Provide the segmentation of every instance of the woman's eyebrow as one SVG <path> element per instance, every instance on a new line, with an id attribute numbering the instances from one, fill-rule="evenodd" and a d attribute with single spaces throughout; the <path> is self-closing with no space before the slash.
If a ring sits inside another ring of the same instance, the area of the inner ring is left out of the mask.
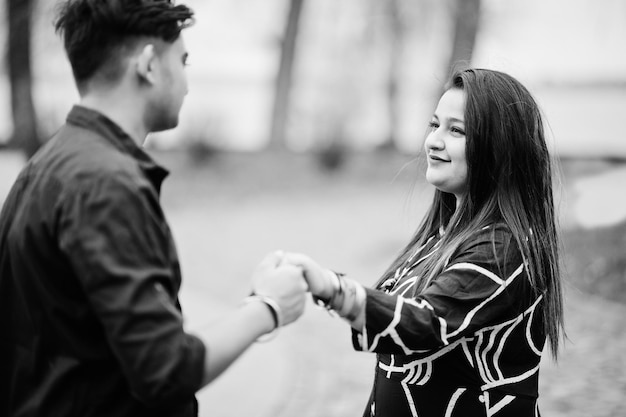
<path id="1" fill-rule="evenodd" d="M 463 123 L 464 125 L 464 120 L 460 118 L 454 117 L 444 117 L 443 119 L 449 121 L 447 122 L 452 122 Z M 441 118 L 435 113 L 433 113 L 432 118 L 435 119 L 439 120 Z"/>
<path id="2" fill-rule="evenodd" d="M 463 123 L 464 125 L 464 121 L 465 120 L 461 119 L 454 117 L 448 117 L 447 120 L 451 122 Z"/>

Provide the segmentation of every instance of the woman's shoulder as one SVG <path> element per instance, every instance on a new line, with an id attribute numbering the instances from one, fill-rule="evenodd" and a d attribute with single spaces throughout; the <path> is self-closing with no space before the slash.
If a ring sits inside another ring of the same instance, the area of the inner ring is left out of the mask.
<path id="1" fill-rule="evenodd" d="M 465 239 L 465 245 L 474 245 L 489 242 L 497 245 L 508 244 L 515 239 L 514 235 L 510 227 L 505 222 L 495 222 L 477 228 L 473 231 L 469 233 L 467 239 Z"/>
<path id="2" fill-rule="evenodd" d="M 493 223 L 469 232 L 466 238 L 451 257 L 447 265 L 446 270 L 467 271 L 471 274 L 481 274 L 492 278 L 493 282 L 504 282 L 509 277 L 517 276 L 523 269 L 524 264 L 522 254 L 509 227 L 504 224 Z M 474 285 L 482 285 L 480 279 Z M 494 276 L 499 279 L 493 280 Z"/>
<path id="3" fill-rule="evenodd" d="M 469 235 L 467 239 L 460 245 L 457 254 L 460 256 L 477 256 L 481 258 L 485 257 L 496 261 L 498 264 L 511 262 L 516 263 L 522 261 L 522 254 L 520 250 L 515 236 L 511 229 L 506 223 L 500 222 L 495 222 L 479 228 Z"/>

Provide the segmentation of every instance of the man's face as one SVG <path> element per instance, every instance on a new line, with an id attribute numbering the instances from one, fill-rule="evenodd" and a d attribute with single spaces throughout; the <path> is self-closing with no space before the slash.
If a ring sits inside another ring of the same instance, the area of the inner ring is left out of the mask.
<path id="1" fill-rule="evenodd" d="M 173 43 L 163 43 L 162 49 L 156 58 L 156 81 L 154 85 L 154 94 L 149 105 L 149 110 L 147 116 L 148 121 L 147 125 L 150 131 L 160 131 L 173 128 L 178 125 L 179 115 L 183 102 L 184 98 L 188 91 L 187 77 L 185 71 L 186 61 L 188 56 L 182 35 Z"/>

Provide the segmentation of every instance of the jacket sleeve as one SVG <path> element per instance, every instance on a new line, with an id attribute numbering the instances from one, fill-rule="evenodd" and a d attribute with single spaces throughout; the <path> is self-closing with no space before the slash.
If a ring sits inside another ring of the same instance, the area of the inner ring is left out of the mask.
<path id="1" fill-rule="evenodd" d="M 514 318 L 522 311 L 528 285 L 526 275 L 521 257 L 510 235 L 483 231 L 471 242 L 463 246 L 459 254 L 452 259 L 442 273 L 434 279 L 430 286 L 415 298 L 389 294 L 373 289 L 367 289 L 365 325 L 362 333 L 353 331 L 354 349 L 379 353 L 408 354 L 441 348 L 461 338 L 470 337 L 478 330 Z"/>
<path id="2" fill-rule="evenodd" d="M 201 386 L 206 346 L 198 339 L 183 330 L 183 319 L 177 300 L 179 266 L 170 232 L 162 213 L 156 192 L 147 182 L 143 184 L 125 173 L 115 176 L 96 179 L 64 199 L 59 229 L 60 245 L 82 285 L 86 297 L 102 327 L 107 342 L 127 379 L 134 396 L 146 405 L 155 406 L 189 400 Z"/>

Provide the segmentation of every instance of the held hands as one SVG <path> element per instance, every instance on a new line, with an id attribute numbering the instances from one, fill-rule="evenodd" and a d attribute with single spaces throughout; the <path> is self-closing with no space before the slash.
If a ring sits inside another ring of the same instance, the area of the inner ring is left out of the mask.
<path id="1" fill-rule="evenodd" d="M 338 315 L 349 321 L 356 330 L 361 331 L 364 321 L 366 296 L 365 289 L 357 282 L 340 276 L 330 270 L 323 268 L 309 257 L 303 254 L 293 253 L 286 254 L 279 251 L 268 255 L 258 266 L 254 273 L 252 282 L 253 286 L 254 298 L 264 302 L 271 310 L 275 320 L 276 328 L 293 322 L 302 315 L 306 299 L 305 295 L 307 290 L 328 309 L 335 311 Z"/>
<path id="2" fill-rule="evenodd" d="M 309 290 L 313 296 L 326 300 L 330 300 L 337 290 L 339 286 L 336 275 L 328 269 L 323 268 L 309 257 L 303 254 L 293 253 L 284 254 L 283 263 L 291 264 L 302 268 L 304 277 L 308 285 Z"/>
<path id="3" fill-rule="evenodd" d="M 308 256 L 301 254 L 289 253 L 284 256 L 284 262 L 299 266 L 303 269 L 305 279 L 313 296 L 328 309 L 333 311 L 348 321 L 354 329 L 361 331 L 363 327 L 364 323 L 366 296 L 365 289 L 357 282 L 346 278 L 320 266 Z"/>
<path id="4" fill-rule="evenodd" d="M 303 272 L 301 268 L 297 266 L 283 262 L 283 252 L 277 251 L 266 256 L 259 264 L 253 274 L 252 281 L 252 286 L 254 294 L 274 301 L 278 307 L 278 311 L 274 313 L 281 315 L 277 321 L 282 325 L 288 324 L 294 321 L 301 316 L 305 308 L 307 284 L 303 277 Z"/>

